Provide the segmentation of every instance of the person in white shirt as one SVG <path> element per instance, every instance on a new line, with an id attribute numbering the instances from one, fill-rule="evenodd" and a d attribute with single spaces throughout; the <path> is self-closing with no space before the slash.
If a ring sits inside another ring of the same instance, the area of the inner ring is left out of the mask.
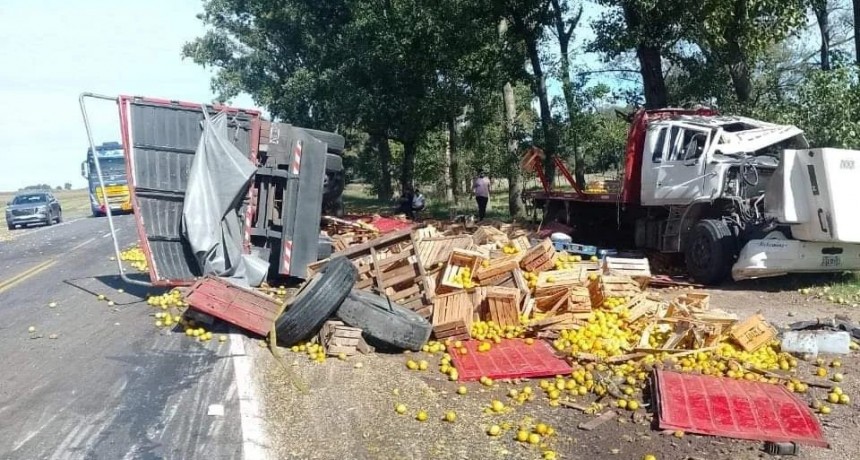
<path id="1" fill-rule="evenodd" d="M 487 177 L 485 172 L 481 170 L 473 181 L 473 193 L 475 196 L 478 208 L 478 218 L 480 222 L 485 218 L 487 205 L 489 200 L 490 187 L 491 183 L 490 179 Z"/>

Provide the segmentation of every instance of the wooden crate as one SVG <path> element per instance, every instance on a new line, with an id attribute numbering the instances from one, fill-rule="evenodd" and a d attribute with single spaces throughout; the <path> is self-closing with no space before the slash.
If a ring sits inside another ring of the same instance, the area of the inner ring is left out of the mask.
<path id="1" fill-rule="evenodd" d="M 709 302 L 710 294 L 697 292 L 688 292 L 677 297 L 673 302 L 683 305 L 690 309 L 703 311 L 709 309 Z"/>
<path id="2" fill-rule="evenodd" d="M 362 330 L 359 328 L 349 327 L 340 321 L 330 320 L 324 323 L 319 332 L 318 336 L 319 342 L 324 348 L 327 355 L 331 356 L 335 356 L 342 353 L 348 356 L 354 355 L 358 353 L 365 353 L 372 352 L 373 348 L 368 345 L 362 337 Z"/>
<path id="3" fill-rule="evenodd" d="M 746 352 L 754 352 L 775 338 L 776 334 L 776 330 L 767 322 L 761 314 L 756 314 L 747 318 L 734 326 L 730 331 L 730 335 Z"/>
<path id="4" fill-rule="evenodd" d="M 606 257 L 604 261 L 604 273 L 611 276 L 628 276 L 638 281 L 643 288 L 650 282 L 651 276 L 651 272 L 648 259 L 644 258 L 632 259 L 634 258 L 626 258 Z"/>
<path id="5" fill-rule="evenodd" d="M 615 276 L 603 275 L 589 282 L 589 289 L 593 308 L 603 308 L 604 302 L 610 298 L 632 298 L 643 292 L 639 283 L 631 278 L 626 276 Z"/>
<path id="6" fill-rule="evenodd" d="M 527 237 L 523 235 L 511 239 L 510 246 L 514 247 L 521 253 L 526 254 L 531 247 L 531 245 Z"/>
<path id="7" fill-rule="evenodd" d="M 520 292 L 517 288 L 494 287 L 488 287 L 486 290 L 486 298 L 488 314 L 487 319 L 493 321 L 502 326 L 515 326 L 519 325 L 520 306 Z"/>
<path id="8" fill-rule="evenodd" d="M 464 273 L 470 274 L 468 280 L 471 280 L 475 273 L 483 258 L 481 254 L 475 252 L 458 249 L 454 249 L 450 254 L 444 271 L 442 277 L 441 284 L 449 288 L 460 289 L 464 288 L 463 282 L 454 279 Z"/>
<path id="9" fill-rule="evenodd" d="M 543 289 L 562 286 L 566 287 L 576 285 L 582 285 L 587 279 L 586 270 L 582 268 L 573 268 L 571 269 L 555 270 L 545 271 L 538 274 L 538 280 L 536 286 L 536 291 Z"/>
<path id="10" fill-rule="evenodd" d="M 419 256 L 425 269 L 432 269 L 440 264 L 444 264 L 454 249 L 473 250 L 474 244 L 471 235 L 454 235 L 452 236 L 442 236 L 426 238 L 416 241 Z"/>
<path id="11" fill-rule="evenodd" d="M 464 291 L 460 291 L 455 293 L 438 296 L 433 300 L 433 310 L 432 323 L 434 335 L 437 340 L 447 339 L 460 340 L 470 338 L 470 330 L 474 315 L 474 307 L 472 303 L 472 295 Z"/>
<path id="12" fill-rule="evenodd" d="M 502 275 L 508 274 L 517 269 L 518 269 L 519 265 L 516 257 L 507 256 L 483 262 L 479 267 L 475 273 L 475 278 L 483 285 L 495 285 L 495 283 L 489 281 Z"/>
<path id="13" fill-rule="evenodd" d="M 553 259 L 555 256 L 555 251 L 552 243 L 550 239 L 545 239 L 538 244 L 530 248 L 523 257 L 520 264 L 525 271 L 537 272 L 546 270 L 553 266 Z"/>
<path id="14" fill-rule="evenodd" d="M 491 243 L 507 243 L 509 240 L 507 234 L 491 226 L 484 225 L 479 227 L 477 231 L 472 235 L 476 244 L 481 245 Z"/>

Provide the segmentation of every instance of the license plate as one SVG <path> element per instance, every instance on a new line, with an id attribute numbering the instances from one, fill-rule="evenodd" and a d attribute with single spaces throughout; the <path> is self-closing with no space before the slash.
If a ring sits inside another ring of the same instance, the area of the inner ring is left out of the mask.
<path id="1" fill-rule="evenodd" d="M 838 267 L 842 265 L 841 261 L 841 257 L 838 255 L 822 255 L 821 267 L 827 268 L 832 267 Z"/>

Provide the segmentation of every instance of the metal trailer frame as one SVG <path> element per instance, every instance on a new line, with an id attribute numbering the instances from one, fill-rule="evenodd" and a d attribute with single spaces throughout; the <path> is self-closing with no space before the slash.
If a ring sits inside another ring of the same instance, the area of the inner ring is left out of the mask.
<path id="1" fill-rule="evenodd" d="M 170 287 L 191 285 L 197 279 L 180 279 L 160 276 L 158 262 L 154 256 L 145 228 L 147 224 L 137 192 L 137 178 L 135 174 L 135 153 L 138 148 L 149 148 L 164 152 L 190 154 L 195 152 L 173 146 L 148 146 L 135 144 L 131 127 L 131 107 L 136 104 L 164 108 L 200 111 L 204 108 L 214 113 L 225 111 L 236 116 L 243 115 L 249 118 L 250 128 L 248 152 L 251 160 L 257 166 L 257 159 L 261 113 L 257 111 L 240 109 L 219 105 L 211 105 L 132 96 L 109 96 L 85 92 L 78 97 L 90 147 L 95 151 L 95 144 L 89 119 L 86 108 L 86 99 L 113 101 L 118 105 L 121 131 L 121 142 L 125 153 L 129 192 L 131 196 L 139 238 L 149 268 L 151 282 L 130 279 L 124 271 L 120 257 L 120 250 L 112 214 L 109 208 L 106 214 L 114 246 L 118 269 L 121 277 L 127 283 L 144 286 Z M 254 198 L 256 194 L 253 185 L 249 189 L 246 198 L 245 212 L 244 251 L 250 252 L 249 230 L 254 211 Z M 95 162 L 99 183 L 102 189 L 103 199 L 107 202 L 106 190 L 100 164 L 96 157 Z M 186 139 L 190 143 L 197 144 L 197 139 L 192 140 Z"/>

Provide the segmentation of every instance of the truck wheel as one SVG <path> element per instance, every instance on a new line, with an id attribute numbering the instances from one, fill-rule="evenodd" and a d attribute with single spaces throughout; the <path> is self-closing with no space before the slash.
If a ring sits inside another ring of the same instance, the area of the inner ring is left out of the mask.
<path id="1" fill-rule="evenodd" d="M 49 212 L 48 216 L 45 221 L 45 226 L 52 226 L 54 223 L 54 218 L 52 214 L 52 213 Z"/>
<path id="2" fill-rule="evenodd" d="M 337 310 L 352 288 L 358 275 L 357 270 L 349 260 L 343 257 L 339 257 L 330 261 L 325 267 L 323 272 L 316 276 L 300 291 L 286 311 L 277 319 L 275 324 L 278 341 L 288 346 L 312 336 L 332 314 Z"/>
<path id="3" fill-rule="evenodd" d="M 733 234 L 724 222 L 717 220 L 705 219 L 695 224 L 688 237 L 685 252 L 685 260 L 689 275 L 696 281 L 708 285 L 718 284 L 727 277 L 730 271 L 735 251 L 735 243 Z"/>
<path id="4" fill-rule="evenodd" d="M 336 315 L 348 325 L 362 329 L 365 335 L 398 348 L 418 351 L 428 341 L 431 331 L 431 324 L 418 314 L 381 296 L 368 292 L 353 289 L 343 302 Z"/>

